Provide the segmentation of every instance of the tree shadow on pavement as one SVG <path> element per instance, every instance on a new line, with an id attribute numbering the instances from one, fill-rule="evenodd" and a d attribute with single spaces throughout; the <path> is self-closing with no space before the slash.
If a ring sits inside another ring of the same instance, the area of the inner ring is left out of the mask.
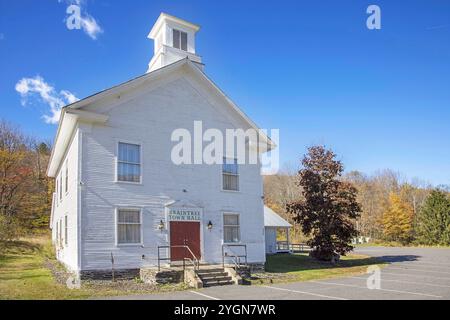
<path id="1" fill-rule="evenodd" d="M 417 261 L 420 257 L 421 256 L 413 255 L 387 255 L 385 256 L 378 256 L 377 258 L 385 262 L 391 263 L 402 262 L 406 262 Z"/>
<path id="2" fill-rule="evenodd" d="M 310 270 L 331 269 L 355 267 L 362 266 L 366 266 L 385 263 L 386 262 L 377 257 L 364 257 L 356 256 L 344 257 L 338 263 L 334 264 L 327 262 L 323 262 L 310 257 L 304 254 L 277 254 L 268 256 L 267 259 L 265 269 L 268 272 L 280 273 L 295 272 Z"/>

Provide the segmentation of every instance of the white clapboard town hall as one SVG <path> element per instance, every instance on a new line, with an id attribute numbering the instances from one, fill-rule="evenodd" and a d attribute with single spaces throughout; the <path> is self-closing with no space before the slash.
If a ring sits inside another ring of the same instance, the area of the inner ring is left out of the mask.
<path id="1" fill-rule="evenodd" d="M 256 128 L 255 124 L 206 76 L 200 56 L 196 53 L 195 36 L 200 26 L 163 13 L 158 18 L 149 35 L 154 41 L 154 54 L 146 74 L 88 97 L 63 108 L 48 169 L 48 175 L 55 178 L 56 185 L 51 216 L 51 228 L 58 259 L 70 270 L 82 277 L 106 274 L 114 267 L 116 274 L 136 271 L 142 268 L 169 264 L 187 258 L 205 264 L 231 263 L 239 255 L 250 264 L 263 264 L 265 260 L 265 245 L 263 187 L 259 164 L 175 164 L 170 160 L 174 142 L 170 140 L 172 132 L 179 128 L 193 129 L 195 121 L 202 121 L 203 129 L 214 128 L 224 131 L 229 128 Z M 267 140 L 268 150 L 276 147 L 265 135 L 258 138 Z"/>

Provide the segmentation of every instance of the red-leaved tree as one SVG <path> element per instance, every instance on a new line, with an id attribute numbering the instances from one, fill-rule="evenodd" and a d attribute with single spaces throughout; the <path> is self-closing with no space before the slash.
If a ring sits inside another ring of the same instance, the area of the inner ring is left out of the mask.
<path id="1" fill-rule="evenodd" d="M 350 183 L 340 180 L 343 170 L 343 166 L 341 162 L 335 159 L 336 155 L 331 151 L 322 146 L 313 146 L 308 149 L 308 153 L 302 160 L 303 167 L 298 173 L 298 185 L 302 191 L 303 199 L 287 205 L 287 210 L 296 222 L 301 223 L 303 234 L 311 236 L 308 245 L 312 247 L 311 255 L 319 260 L 336 261 L 340 255 L 344 255 L 353 249 L 350 240 L 358 235 L 355 226 L 355 220 L 360 214 L 361 209 L 356 199 L 357 191 Z"/>

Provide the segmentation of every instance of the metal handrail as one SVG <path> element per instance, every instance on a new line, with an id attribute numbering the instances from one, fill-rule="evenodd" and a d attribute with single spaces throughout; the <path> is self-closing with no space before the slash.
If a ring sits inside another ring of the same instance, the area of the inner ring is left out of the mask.
<path id="1" fill-rule="evenodd" d="M 194 259 L 193 261 L 192 261 L 194 266 L 194 270 L 199 269 L 199 261 L 198 259 L 189 247 L 190 246 L 185 245 L 185 247 L 189 252 Z M 186 259 L 193 260 L 189 258 L 188 258 L 183 258 Z M 197 264 L 197 269 L 196 267 Z"/>
<path id="2" fill-rule="evenodd" d="M 158 246 L 158 272 L 161 269 L 160 262 L 165 260 L 174 261 L 183 261 L 183 270 L 185 270 L 185 260 L 189 260 L 193 265 L 195 271 L 199 269 L 199 261 L 198 259 L 189 247 L 190 246 L 184 245 L 174 245 L 172 246 L 166 245 L 164 246 Z M 160 249 L 169 249 L 171 248 L 184 248 L 188 250 L 193 259 L 184 257 L 182 260 L 172 260 L 170 254 L 170 249 L 169 252 L 169 256 L 165 258 L 162 258 L 160 253 Z"/>
<path id="3" fill-rule="evenodd" d="M 236 255 L 230 255 L 232 256 L 227 256 L 232 258 L 234 263 L 234 268 L 237 272 L 240 268 L 240 257 Z"/>
<path id="4" fill-rule="evenodd" d="M 197 260 L 197 264 L 196 266 L 196 262 L 192 259 L 185 257 L 183 259 L 183 272 L 186 268 L 185 267 L 185 261 L 189 261 L 193 266 L 195 272 L 196 271 L 199 269 L 198 261 Z"/>
<path id="5" fill-rule="evenodd" d="M 248 267 L 247 254 L 247 245 L 245 244 L 222 244 L 222 266 L 225 267 L 225 257 L 230 257 L 234 258 L 235 269 L 236 268 L 240 268 L 241 264 L 240 262 L 240 258 L 245 258 L 245 266 Z M 243 247 L 244 249 L 244 255 L 239 255 L 235 254 L 232 250 L 233 255 L 228 255 L 228 252 L 225 251 L 225 247 Z"/>

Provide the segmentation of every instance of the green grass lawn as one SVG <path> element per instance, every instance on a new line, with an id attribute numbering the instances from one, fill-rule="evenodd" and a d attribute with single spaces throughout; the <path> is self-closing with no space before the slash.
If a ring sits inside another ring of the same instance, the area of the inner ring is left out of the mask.
<path id="1" fill-rule="evenodd" d="M 0 299 L 84 299 L 92 297 L 101 297 L 122 295 L 155 293 L 186 289 L 185 285 L 148 285 L 140 283 L 129 282 L 102 283 L 102 285 L 86 283 L 79 289 L 68 289 L 64 283 L 59 283 L 54 277 L 52 272 L 48 267 L 49 263 L 58 265 L 53 255 L 53 249 L 47 236 L 42 238 L 30 239 L 5 243 L 0 241 Z M 345 276 L 364 273 L 369 265 L 382 264 L 374 258 L 358 255 L 350 255 L 344 258 L 336 265 L 318 262 L 305 254 L 280 254 L 267 257 L 266 273 L 254 274 L 251 281 L 253 284 L 314 280 L 338 276 Z"/>
<path id="2" fill-rule="evenodd" d="M 45 245 L 39 238 L 32 241 L 18 241 L 2 243 L 3 249 L 0 258 L 0 299 L 68 299 L 85 298 L 89 296 L 89 293 L 82 290 L 69 290 L 66 286 L 56 283 L 53 278 L 50 270 L 44 267 L 44 263 L 46 258 Z"/>
<path id="3" fill-rule="evenodd" d="M 330 263 L 320 262 L 310 257 L 306 254 L 279 254 L 267 256 L 266 267 L 267 275 L 261 274 L 255 274 L 251 283 L 272 283 L 281 282 L 302 281 L 315 280 L 343 276 L 348 276 L 366 273 L 368 266 L 373 265 L 378 265 L 381 267 L 384 263 L 377 259 L 368 256 L 351 254 L 347 256 L 342 257 L 340 262 L 335 265 L 331 265 Z"/>
<path id="4" fill-rule="evenodd" d="M 57 263 L 54 259 L 53 254 L 53 249 L 48 238 L 39 238 L 37 239 L 28 239 L 25 241 L 17 241 L 5 243 L 0 243 L 1 248 L 0 255 L 0 299 L 27 299 L 38 300 L 71 299 L 84 299 L 92 297 L 99 297 L 170 291 L 171 290 L 183 289 L 184 285 L 163 285 L 153 286 L 142 284 L 133 284 L 133 287 L 142 287 L 138 290 L 134 290 L 123 286 L 121 282 L 116 282 L 114 285 L 96 286 L 95 287 L 90 284 L 83 285 L 80 289 L 68 289 L 66 285 L 55 280 L 51 271 L 46 266 L 48 262 Z"/>

